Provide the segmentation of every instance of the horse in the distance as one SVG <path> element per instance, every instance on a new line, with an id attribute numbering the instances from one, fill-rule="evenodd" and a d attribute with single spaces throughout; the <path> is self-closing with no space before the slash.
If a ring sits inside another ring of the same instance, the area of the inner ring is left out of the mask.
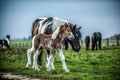
<path id="1" fill-rule="evenodd" d="M 94 32 L 92 35 L 91 40 L 92 38 L 92 49 L 93 51 L 96 47 L 96 50 L 100 49 L 101 51 L 101 46 L 102 34 L 99 32 Z"/>
<path id="2" fill-rule="evenodd" d="M 86 50 L 89 50 L 90 48 L 90 36 L 86 36 L 85 39 Z"/>
<path id="3" fill-rule="evenodd" d="M 6 38 L 2 40 L 0 40 L 0 45 L 3 49 L 3 45 L 4 46 L 9 49 L 10 47 L 10 35 L 6 35 Z"/>
<path id="4" fill-rule="evenodd" d="M 33 67 L 31 68 L 35 68 L 34 69 L 39 71 L 40 69 L 38 68 L 37 59 L 39 55 L 42 50 L 40 48 L 42 47 L 44 49 L 50 50 L 50 54 L 51 55 L 47 56 L 47 66 L 46 64 L 47 71 L 54 70 L 55 68 L 53 64 L 54 62 L 54 56 L 57 49 L 59 52 L 59 56 L 61 60 L 63 65 L 63 69 L 65 72 L 69 72 L 69 70 L 68 70 L 65 62 L 65 58 L 62 50 L 62 40 L 66 37 L 71 39 L 74 38 L 74 37 L 68 24 L 66 22 L 64 25 L 57 28 L 56 31 L 55 31 L 51 34 L 38 34 L 33 37 L 32 42 L 32 48 L 28 49 L 27 53 L 28 61 L 26 67 L 29 67 L 31 64 L 31 53 L 34 52 L 33 63 Z M 56 37 L 53 36 L 56 35 Z"/>
<path id="5" fill-rule="evenodd" d="M 68 23 L 70 27 L 75 38 L 71 40 L 69 40 L 67 37 L 66 39 L 70 41 L 72 42 L 70 43 L 72 47 L 73 50 L 78 52 L 80 49 L 80 38 L 82 36 L 79 36 L 79 32 L 81 34 L 79 30 L 78 32 L 78 27 L 77 29 L 76 25 L 74 25 L 65 20 L 60 19 L 51 17 L 48 18 L 41 18 L 37 19 L 33 22 L 32 29 L 32 37 L 37 34 L 41 33 L 50 34 L 56 30 L 58 26 L 60 26 L 64 24 L 64 23 Z M 39 57 L 40 62 L 41 62 L 42 52 L 41 50 L 41 53 Z M 47 50 L 48 53 L 51 51 Z M 77 37 L 78 35 L 79 37 Z"/>

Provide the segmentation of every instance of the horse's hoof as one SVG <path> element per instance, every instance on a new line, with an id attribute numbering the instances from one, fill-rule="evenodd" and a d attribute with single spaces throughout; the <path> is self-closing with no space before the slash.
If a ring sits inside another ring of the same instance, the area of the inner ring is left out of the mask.
<path id="1" fill-rule="evenodd" d="M 47 68 L 48 73 L 50 71 L 52 70 L 49 68 Z"/>
<path id="2" fill-rule="evenodd" d="M 52 67 L 51 70 L 55 70 L 55 67 Z"/>
<path id="3" fill-rule="evenodd" d="M 70 70 L 66 69 L 67 70 L 63 70 L 66 72 L 70 72 Z"/>
<path id="4" fill-rule="evenodd" d="M 33 64 L 32 69 L 35 69 L 35 66 Z"/>
<path id="5" fill-rule="evenodd" d="M 35 71 L 40 71 L 40 69 L 39 68 L 35 68 Z"/>
<path id="6" fill-rule="evenodd" d="M 55 70 L 55 68 L 50 69 L 53 70 Z"/>
<path id="7" fill-rule="evenodd" d="M 27 64 L 26 67 L 26 68 L 30 68 L 31 64 Z"/>

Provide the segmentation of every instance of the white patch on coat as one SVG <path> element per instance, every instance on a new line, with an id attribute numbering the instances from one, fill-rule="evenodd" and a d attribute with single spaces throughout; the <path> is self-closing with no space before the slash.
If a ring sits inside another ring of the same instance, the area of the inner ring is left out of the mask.
<path id="1" fill-rule="evenodd" d="M 44 31 L 42 31 L 43 25 L 44 20 L 43 20 L 38 23 L 40 24 L 38 30 L 38 34 L 40 34 L 40 33 Z"/>
<path id="2" fill-rule="evenodd" d="M 58 49 L 59 51 L 59 56 L 62 62 L 63 68 L 63 69 L 65 72 L 69 72 L 68 68 L 67 67 L 65 62 L 65 58 L 63 52 L 63 50 L 62 49 Z"/>
<path id="3" fill-rule="evenodd" d="M 5 39 L 8 43 L 9 46 L 10 42 L 8 38 Z"/>
<path id="4" fill-rule="evenodd" d="M 45 29 L 48 25 L 52 24 L 52 22 L 47 22 L 42 26 L 41 31 L 41 33 L 44 33 Z"/>
<path id="5" fill-rule="evenodd" d="M 36 50 L 35 54 L 34 52 L 33 63 L 33 67 L 31 68 L 33 68 L 37 71 L 39 71 L 40 70 L 38 66 L 37 60 L 40 53 L 39 50 Z"/>
<path id="6" fill-rule="evenodd" d="M 52 68 L 52 63 L 54 56 L 52 55 L 50 55 L 48 59 L 47 67 L 47 71 L 50 71 Z"/>
<path id="7" fill-rule="evenodd" d="M 57 29 L 59 27 L 65 24 L 66 23 L 68 23 L 68 21 L 56 18 L 53 18 L 53 22 L 52 29 L 53 31 Z"/>
<path id="8" fill-rule="evenodd" d="M 58 27 L 53 33 L 52 35 L 52 39 L 55 39 L 57 36 L 59 32 L 60 27 Z"/>

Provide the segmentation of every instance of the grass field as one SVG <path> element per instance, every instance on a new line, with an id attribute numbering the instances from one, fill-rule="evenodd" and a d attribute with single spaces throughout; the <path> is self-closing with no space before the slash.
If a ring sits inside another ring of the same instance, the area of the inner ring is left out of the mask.
<path id="1" fill-rule="evenodd" d="M 112 47 L 106 48 L 105 46 L 102 50 L 94 51 L 90 51 L 92 50 L 86 51 L 83 47 L 80 52 L 74 52 L 70 47 L 69 50 L 64 50 L 66 61 L 67 66 L 70 71 L 69 73 L 64 72 L 62 69 L 62 64 L 60 60 L 57 52 L 55 56 L 55 61 L 54 63 L 56 70 L 48 72 L 46 71 L 45 62 L 45 55 L 43 55 L 43 58 L 42 65 L 39 65 L 39 67 L 41 70 L 39 72 L 34 70 L 31 68 L 27 69 L 26 67 L 27 59 L 26 51 L 24 51 L 21 49 L 12 48 L 12 50 L 11 51 L 7 50 L 0 50 L 0 72 L 6 72 L 6 73 L 10 72 L 13 74 L 21 75 L 30 77 L 37 78 L 35 77 L 45 80 L 43 79 L 54 80 L 52 79 L 61 80 L 115 80 L 120 79 L 120 47 L 118 47 L 114 46 L 116 47 Z M 29 43 L 30 43 L 30 41 L 26 41 Z M 13 43 L 15 42 L 10 42 Z"/>

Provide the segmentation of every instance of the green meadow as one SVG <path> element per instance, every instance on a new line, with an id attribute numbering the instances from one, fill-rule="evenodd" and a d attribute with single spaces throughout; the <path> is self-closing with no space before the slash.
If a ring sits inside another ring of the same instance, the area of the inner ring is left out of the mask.
<path id="1" fill-rule="evenodd" d="M 62 70 L 62 64 L 58 54 L 58 52 L 56 52 L 55 57 L 54 66 L 55 64 L 55 70 L 53 71 L 47 72 L 46 69 L 45 58 L 45 54 L 43 54 L 42 61 L 42 65 L 39 65 L 40 71 L 34 71 L 36 70 L 32 69 L 32 65 L 31 68 L 26 68 L 27 58 L 26 50 L 30 47 L 31 44 L 30 41 L 12 41 L 11 44 L 11 50 L 0 50 L 0 72 L 10 73 L 18 75 L 26 76 L 34 78 L 36 78 L 36 77 L 43 80 L 45 79 L 56 80 L 119 80 L 120 78 L 120 46 L 118 46 L 102 47 L 102 50 L 100 50 L 96 51 L 95 49 L 94 51 L 88 50 L 87 52 L 83 46 L 80 52 L 74 52 L 70 47 L 68 50 L 64 50 L 64 54 L 66 59 L 66 63 L 68 68 L 70 71 L 71 72 L 67 73 Z M 27 42 L 30 45 L 25 46 Z M 20 45 L 21 46 L 20 48 L 16 45 Z M 24 45 L 19 44 L 21 43 L 24 43 Z M 25 49 L 25 50 L 22 49 L 26 48 Z M 16 46 L 18 47 L 15 47 Z"/>

